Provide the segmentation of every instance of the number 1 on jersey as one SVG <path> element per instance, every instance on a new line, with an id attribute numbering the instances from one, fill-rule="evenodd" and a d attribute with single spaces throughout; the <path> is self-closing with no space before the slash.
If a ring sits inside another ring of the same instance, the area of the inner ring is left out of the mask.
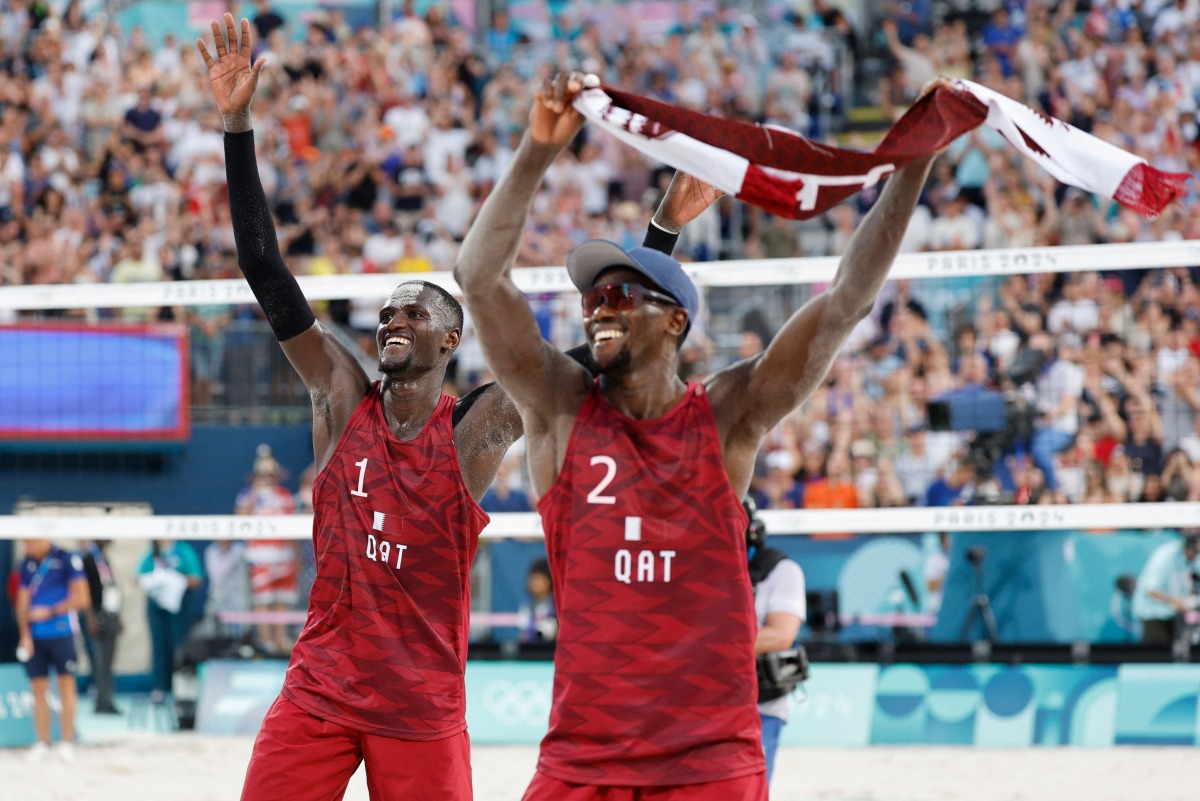
<path id="1" fill-rule="evenodd" d="M 366 498 L 368 494 L 363 490 L 365 479 L 365 474 L 368 461 L 367 457 L 353 464 L 354 466 L 359 467 L 358 486 L 357 490 L 351 490 L 351 495 L 359 497 Z"/>

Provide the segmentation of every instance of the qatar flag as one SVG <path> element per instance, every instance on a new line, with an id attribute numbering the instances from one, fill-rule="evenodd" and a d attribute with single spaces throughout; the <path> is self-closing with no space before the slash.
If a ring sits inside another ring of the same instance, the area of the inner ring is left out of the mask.
<path id="1" fill-rule="evenodd" d="M 914 159 L 933 153 L 982 123 L 993 127 L 1012 145 L 1060 181 L 1115 200 L 1144 215 L 1153 216 L 1185 193 L 1186 173 L 1168 173 L 1149 166 L 1145 160 L 973 82 L 958 79 L 950 86 L 939 86 L 919 99 L 896 123 L 872 153 L 828 147 L 786 129 L 718 118 L 603 86 L 582 91 L 573 104 L 590 121 L 649 156 L 775 214 L 797 219 L 814 217 L 859 191 L 870 187 Z"/>

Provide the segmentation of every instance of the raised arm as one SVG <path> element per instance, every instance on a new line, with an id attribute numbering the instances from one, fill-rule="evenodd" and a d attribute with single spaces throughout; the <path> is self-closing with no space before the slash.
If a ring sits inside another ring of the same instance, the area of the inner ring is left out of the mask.
<path id="1" fill-rule="evenodd" d="M 542 493 L 553 481 L 558 463 L 540 458 L 547 442 L 541 435 L 551 432 L 553 421 L 565 411 L 572 414 L 590 387 L 591 376 L 582 366 L 544 341 L 527 300 L 513 281 L 512 270 L 532 202 L 549 165 L 582 127 L 584 119 L 569 103 L 583 87 L 583 75 L 559 76 L 538 90 L 530 115 L 530 125 L 507 172 L 489 196 L 465 238 L 454 272 L 473 320 L 489 368 L 517 407 L 530 440 L 531 468 L 535 490 Z"/>
<path id="2" fill-rule="evenodd" d="M 224 16 L 225 32 L 216 21 L 211 24 L 217 56 L 214 60 L 202 38 L 196 42 L 209 72 L 211 90 L 224 120 L 226 169 L 235 242 L 240 267 L 288 359 L 306 385 L 313 402 L 314 453 L 318 469 L 325 464 L 348 419 L 370 386 L 369 378 L 352 355 L 317 321 L 295 278 L 284 263 L 257 167 L 250 107 L 265 58 L 250 64 L 250 21 L 242 18 L 240 42 L 231 13 Z"/>
<path id="3" fill-rule="evenodd" d="M 729 367 L 710 378 L 709 390 L 723 443 L 731 482 L 739 493 L 747 488 L 755 454 L 764 433 L 795 408 L 820 385 L 851 331 L 871 310 L 890 268 L 935 156 L 930 156 L 911 163 L 889 178 L 881 196 L 852 237 L 830 288 L 810 301 L 789 318 L 762 354 Z"/>

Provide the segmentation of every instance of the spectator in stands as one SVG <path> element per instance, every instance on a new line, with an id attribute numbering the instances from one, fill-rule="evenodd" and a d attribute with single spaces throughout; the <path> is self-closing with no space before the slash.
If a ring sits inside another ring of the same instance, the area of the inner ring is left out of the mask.
<path id="1" fill-rule="evenodd" d="M 1069 445 L 1079 431 L 1079 404 L 1083 389 L 1083 371 L 1079 364 L 1080 337 L 1074 333 L 1065 333 L 1058 340 L 1055 360 L 1037 380 L 1037 409 L 1040 416 L 1038 427 L 1033 437 L 1031 451 L 1034 463 L 1044 474 L 1047 485 L 1052 492 L 1059 488 L 1055 463 L 1057 453 Z M 1039 334 L 1037 342 L 1032 347 L 1050 349 L 1049 338 Z"/>
<path id="2" fill-rule="evenodd" d="M 883 30 L 890 53 L 895 60 L 896 68 L 882 89 L 886 100 L 905 107 L 913 102 L 919 95 L 923 86 L 937 75 L 937 66 L 934 60 L 932 41 L 926 32 L 915 33 L 909 46 L 903 43 L 896 21 L 886 19 L 883 23 Z M 884 103 L 885 110 L 891 103 Z"/>
<path id="3" fill-rule="evenodd" d="M 968 200 L 963 189 L 959 188 L 954 194 L 944 200 L 930 230 L 930 246 L 932 250 L 973 250 L 979 246 L 981 235 L 980 225 L 977 219 L 977 212 L 968 212 Z"/>
<path id="4" fill-rule="evenodd" d="M 938 455 L 927 447 L 925 423 L 919 422 L 908 427 L 905 433 L 903 451 L 896 461 L 896 472 L 902 484 L 905 495 L 911 505 L 925 505 L 927 491 L 933 481 L 941 473 L 942 463 Z"/>
<path id="5" fill-rule="evenodd" d="M 786 450 L 776 450 L 768 453 L 765 460 L 766 476 L 760 483 L 760 488 L 757 494 L 756 503 L 760 508 L 775 509 L 790 509 L 803 508 L 805 504 L 805 485 L 796 481 L 794 475 L 796 467 L 794 457 Z"/>
<path id="6" fill-rule="evenodd" d="M 1014 58 L 1016 46 L 1021 36 L 1021 31 L 1009 18 L 1008 9 L 1002 4 L 993 12 L 991 20 L 984 28 L 982 36 L 982 41 L 987 53 L 996 60 L 1000 67 L 1001 71 L 1006 77 L 1012 74 L 1014 70 Z"/>
<path id="7" fill-rule="evenodd" d="M 828 457 L 826 475 L 814 481 L 806 483 L 804 490 L 804 508 L 847 509 L 860 508 L 858 491 L 854 481 L 851 469 L 851 460 L 849 452 L 839 447 L 832 450 Z"/>
<path id="8" fill-rule="evenodd" d="M 518 610 L 518 619 L 519 639 L 523 643 L 553 642 L 557 636 L 558 625 L 554 601 L 552 578 L 547 560 L 543 558 L 532 562 L 527 573 L 526 588 L 526 596 Z"/>
<path id="9" fill-rule="evenodd" d="M 143 153 L 152 148 L 161 146 L 165 143 L 162 114 L 153 105 L 154 87 L 145 83 L 137 88 L 137 103 L 125 113 L 124 136 L 136 153 Z"/>
<path id="10" fill-rule="evenodd" d="M 935 507 L 969 505 L 973 498 L 975 486 L 976 468 L 965 454 L 954 459 L 930 485 L 926 494 L 925 505 Z"/>
<path id="11" fill-rule="evenodd" d="M 1046 326 L 1048 332 L 1057 335 L 1070 331 L 1082 335 L 1099 328 L 1099 308 L 1094 299 L 1083 297 L 1082 280 L 1080 274 L 1068 274 L 1064 281 L 1061 298 L 1052 306 L 1047 317 Z"/>
<path id="12" fill-rule="evenodd" d="M 1148 394 L 1130 395 L 1125 404 L 1125 417 L 1127 421 L 1127 432 L 1124 442 L 1124 449 L 1131 462 L 1131 469 L 1142 476 L 1159 475 L 1163 467 L 1163 453 L 1161 443 L 1161 421 L 1154 403 Z"/>
<path id="13" fill-rule="evenodd" d="M 1193 432 L 1200 407 L 1200 358 L 1192 354 L 1182 332 L 1177 330 L 1170 335 L 1180 347 L 1170 352 L 1165 348 L 1159 351 L 1157 372 L 1159 385 L 1158 403 L 1162 428 L 1162 448 L 1169 451 L 1179 447 L 1184 438 Z M 1170 365 L 1164 364 L 1167 354 L 1175 364 Z"/>
<path id="14" fill-rule="evenodd" d="M 286 24 L 284 19 L 273 9 L 269 0 L 254 0 L 257 11 L 251 20 L 257 30 L 257 42 L 266 42 L 275 30 L 282 27 Z M 255 53 L 255 58 L 259 54 Z"/>

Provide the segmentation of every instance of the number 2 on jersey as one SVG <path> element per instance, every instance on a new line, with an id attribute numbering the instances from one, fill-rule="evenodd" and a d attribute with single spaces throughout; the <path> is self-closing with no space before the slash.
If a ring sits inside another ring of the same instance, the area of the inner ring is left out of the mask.
<path id="1" fill-rule="evenodd" d="M 615 496 L 601 494 L 615 478 L 616 470 L 616 462 L 612 457 L 600 455 L 592 457 L 590 462 L 591 466 L 603 465 L 606 469 L 606 474 L 597 485 L 587 496 L 587 503 L 613 505 L 617 504 Z"/>
<path id="2" fill-rule="evenodd" d="M 357 490 L 351 490 L 351 495 L 359 497 L 366 498 L 368 493 L 363 490 L 365 479 L 365 474 L 368 462 L 368 458 L 364 458 L 353 465 L 359 467 L 358 484 Z"/>

